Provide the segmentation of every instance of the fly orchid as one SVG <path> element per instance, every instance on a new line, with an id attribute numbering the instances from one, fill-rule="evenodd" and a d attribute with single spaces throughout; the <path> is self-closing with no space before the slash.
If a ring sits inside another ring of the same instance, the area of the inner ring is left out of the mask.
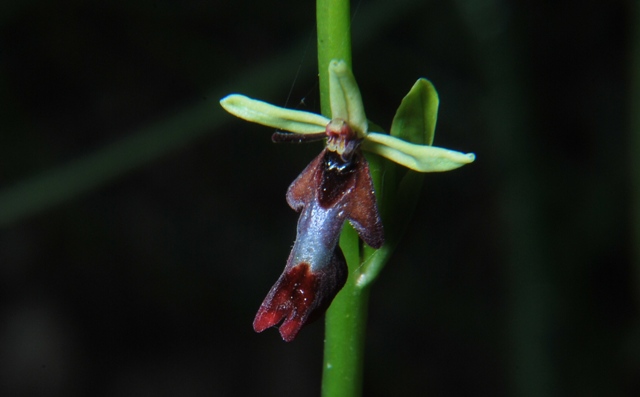
<path id="1" fill-rule="evenodd" d="M 331 60 L 329 67 L 329 86 L 331 119 L 318 114 L 282 108 L 237 94 L 229 95 L 221 100 L 222 107 L 230 113 L 242 119 L 271 127 L 277 130 L 272 137 L 273 142 L 300 142 L 326 139 L 326 147 L 302 172 L 290 186 L 286 196 L 289 206 L 300 214 L 297 229 L 297 236 L 283 273 L 262 303 L 253 323 L 254 331 L 259 332 L 282 323 L 278 330 L 285 341 L 293 340 L 303 325 L 324 312 L 347 281 L 348 270 L 344 256 L 338 243 L 344 221 L 348 220 L 365 243 L 374 248 L 380 248 L 384 242 L 384 234 L 368 163 L 360 149 L 372 152 L 413 170 L 421 172 L 435 172 L 451 170 L 474 161 L 475 156 L 433 146 L 414 144 L 383 133 L 369 132 L 360 92 L 352 72 L 343 60 Z M 425 124 L 435 128 L 436 105 L 431 114 L 420 114 L 416 117 L 431 119 Z M 418 90 L 426 84 L 433 89 L 428 80 L 420 79 L 411 91 Z M 432 130 L 427 143 L 431 144 Z"/>

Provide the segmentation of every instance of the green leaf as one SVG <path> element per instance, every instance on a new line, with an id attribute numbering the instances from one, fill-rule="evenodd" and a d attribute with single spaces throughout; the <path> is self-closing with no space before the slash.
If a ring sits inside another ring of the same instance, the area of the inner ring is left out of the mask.
<path id="1" fill-rule="evenodd" d="M 394 117 L 390 131 L 391 135 L 412 143 L 432 145 L 434 137 L 439 101 L 437 92 L 431 82 L 420 77 L 402 101 Z"/>
<path id="2" fill-rule="evenodd" d="M 379 205 L 385 228 L 385 243 L 378 251 L 365 245 L 363 255 L 363 265 L 357 281 L 358 285 L 362 287 L 370 285 L 377 277 L 382 270 L 401 239 L 416 207 L 424 175 L 419 172 L 398 168 L 395 162 L 400 157 L 405 158 L 405 163 L 417 163 L 411 157 L 391 147 L 371 144 L 365 140 L 363 148 L 370 151 L 367 155 L 375 181 L 382 179 L 381 187 L 375 186 L 379 199 Z M 433 141 L 439 101 L 437 93 L 432 84 L 426 79 L 419 79 L 402 101 L 392 123 L 391 136 L 383 134 L 369 134 L 369 139 L 381 138 L 385 144 L 397 145 L 417 149 L 408 142 L 416 144 L 431 144 Z M 394 161 L 389 161 L 371 153 L 376 153 Z"/>

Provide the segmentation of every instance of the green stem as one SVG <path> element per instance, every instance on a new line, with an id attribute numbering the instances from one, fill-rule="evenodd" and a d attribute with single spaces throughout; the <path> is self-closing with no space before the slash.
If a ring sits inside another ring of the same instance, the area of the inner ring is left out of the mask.
<path id="1" fill-rule="evenodd" d="M 328 67 L 329 63 L 332 59 L 343 59 L 351 68 L 351 60 L 350 11 L 350 5 L 348 0 L 317 0 L 316 7 L 317 26 L 318 36 L 318 62 L 320 85 L 321 111 L 325 116 L 330 117 L 329 89 Z"/>
<path id="2" fill-rule="evenodd" d="M 345 286 L 334 300 L 326 315 L 324 358 L 322 386 L 322 397 L 352 397 L 361 396 L 364 361 L 364 354 L 369 288 L 362 288 L 355 283 L 357 279 L 355 269 L 360 264 L 359 241 L 356 231 L 351 227 L 345 224 L 340 243 L 348 263 L 350 275 Z"/>
<path id="3" fill-rule="evenodd" d="M 322 390 L 322 397 L 356 397 L 362 395 L 362 387 L 364 347 L 369 289 L 357 285 L 357 270 L 361 262 L 360 245 L 357 233 L 346 223 L 341 236 L 340 244 L 348 264 L 350 274 L 345 286 L 334 300 L 326 315 L 326 322 Z M 318 62 L 322 113 L 331 118 L 330 111 L 328 75 L 328 64 L 333 59 L 341 59 L 351 65 L 350 9 L 348 0 L 317 0 Z"/>

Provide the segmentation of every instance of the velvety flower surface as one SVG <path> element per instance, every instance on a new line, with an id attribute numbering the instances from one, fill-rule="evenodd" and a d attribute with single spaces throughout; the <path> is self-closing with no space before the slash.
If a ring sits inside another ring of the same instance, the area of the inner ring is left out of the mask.
<path id="1" fill-rule="evenodd" d="M 300 214 L 296 239 L 284 271 L 263 302 L 254 321 L 254 330 L 260 332 L 283 321 L 279 329 L 284 340 L 289 341 L 294 338 L 302 326 L 319 313 L 324 312 L 346 281 L 348 272 L 346 263 L 338 242 L 343 223 L 347 219 L 353 224 L 363 241 L 377 249 L 384 242 L 382 226 L 378 212 L 368 165 L 356 145 L 352 145 L 352 150 L 345 150 L 340 154 L 327 148 L 314 159 L 291 185 L 287 193 L 287 203 Z M 337 143 L 349 149 L 350 142 Z"/>

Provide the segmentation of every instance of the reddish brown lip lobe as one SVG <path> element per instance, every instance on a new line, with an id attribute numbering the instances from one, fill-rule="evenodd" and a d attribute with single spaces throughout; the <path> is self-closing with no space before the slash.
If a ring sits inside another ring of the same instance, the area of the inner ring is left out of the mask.
<path id="1" fill-rule="evenodd" d="M 315 302 L 315 293 L 317 281 L 317 277 L 311 272 L 309 264 L 305 263 L 300 263 L 284 273 L 277 284 L 278 288 L 268 295 L 274 295 L 264 300 L 269 304 L 261 306 L 257 314 L 253 325 L 256 332 L 260 332 L 279 323 L 283 318 L 287 317 L 279 329 L 282 336 L 285 341 L 290 341 L 294 339 L 306 319 L 299 316 L 307 313 L 310 307 Z"/>

